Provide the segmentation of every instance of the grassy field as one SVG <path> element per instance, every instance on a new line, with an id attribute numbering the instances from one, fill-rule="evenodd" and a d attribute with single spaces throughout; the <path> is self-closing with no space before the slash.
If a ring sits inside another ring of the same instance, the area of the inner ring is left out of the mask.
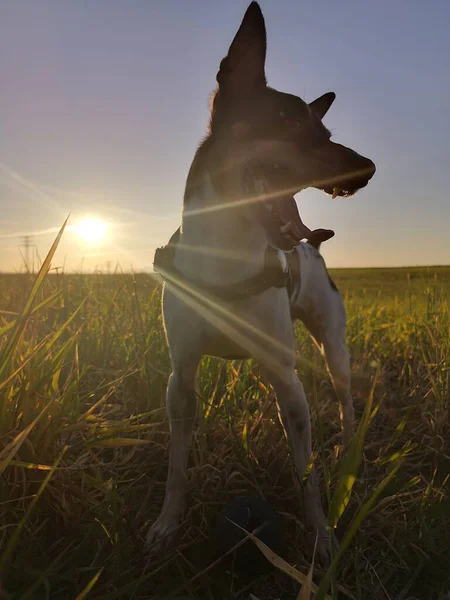
<path id="1" fill-rule="evenodd" d="M 239 578 L 220 564 L 210 569 L 214 550 L 209 540 L 217 514 L 234 496 L 250 494 L 267 498 L 286 520 L 289 542 L 283 557 L 305 575 L 310 564 L 293 466 L 277 419 L 272 394 L 260 383 L 255 365 L 243 362 L 225 363 L 205 357 L 199 375 L 199 418 L 190 463 L 191 478 L 187 519 L 175 549 L 162 556 L 149 559 L 143 545 L 143 533 L 158 513 L 162 502 L 167 465 L 168 430 L 163 405 L 169 364 L 160 317 L 160 290 L 147 275 L 49 275 L 33 289 L 31 276 L 0 276 L 0 599 L 48 598 L 52 600 L 90 597 L 95 600 L 158 598 L 249 598 L 251 593 L 260 600 L 296 599 L 300 585 L 275 568 L 259 578 Z M 338 270 L 330 272 L 346 300 L 348 315 L 348 342 L 351 347 L 355 409 L 360 419 L 374 385 L 373 404 L 353 493 L 336 529 L 339 540 L 354 534 L 336 569 L 340 591 L 328 592 L 336 598 L 381 599 L 447 599 L 450 588 L 450 315 L 450 267 L 400 269 Z M 325 505 L 342 481 L 335 449 L 339 442 L 338 413 L 333 393 L 320 356 L 301 326 L 297 325 L 299 369 L 312 409 L 316 457 Z M 32 304 L 24 306 L 31 293 Z"/>

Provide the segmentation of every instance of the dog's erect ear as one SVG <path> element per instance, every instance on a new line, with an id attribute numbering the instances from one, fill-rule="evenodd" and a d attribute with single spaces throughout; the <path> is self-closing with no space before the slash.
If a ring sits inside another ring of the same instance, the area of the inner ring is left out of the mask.
<path id="1" fill-rule="evenodd" d="M 325 116 L 334 101 L 336 97 L 335 92 L 328 92 L 310 103 L 309 106 L 312 111 L 321 119 Z"/>
<path id="2" fill-rule="evenodd" d="M 243 90 L 249 90 L 258 86 L 265 86 L 266 82 L 264 69 L 266 52 L 266 33 L 264 19 L 260 8 L 257 2 L 252 2 L 246 12 L 240 27 L 232 42 L 227 55 L 221 62 L 219 71 L 216 78 L 220 89 L 226 91 Z"/>

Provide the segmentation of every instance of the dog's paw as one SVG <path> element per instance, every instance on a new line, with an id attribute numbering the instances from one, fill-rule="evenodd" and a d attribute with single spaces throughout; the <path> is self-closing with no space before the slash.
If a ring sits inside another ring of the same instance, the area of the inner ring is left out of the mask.
<path id="1" fill-rule="evenodd" d="M 174 544 L 180 527 L 180 523 L 178 519 L 165 519 L 160 516 L 148 530 L 145 542 L 146 550 L 152 555 L 166 551 Z"/>
<path id="2" fill-rule="evenodd" d="M 331 562 L 332 552 L 332 543 L 331 538 L 326 536 L 321 538 L 317 540 L 316 553 L 316 560 L 317 562 L 323 570 L 327 570 Z"/>
<path id="3" fill-rule="evenodd" d="M 332 557 L 337 551 L 339 549 L 339 545 L 334 533 L 328 534 L 329 533 L 324 533 L 318 536 L 317 541 L 315 555 L 315 564 L 325 571 L 327 570 L 331 563 Z M 315 539 L 313 539 L 311 534 L 310 542 L 312 548 L 314 547 Z"/>

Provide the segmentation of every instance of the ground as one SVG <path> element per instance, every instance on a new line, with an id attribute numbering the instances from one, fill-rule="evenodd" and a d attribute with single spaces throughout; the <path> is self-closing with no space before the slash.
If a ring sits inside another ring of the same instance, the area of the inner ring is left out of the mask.
<path id="1" fill-rule="evenodd" d="M 239 494 L 265 497 L 284 518 L 289 539 L 283 557 L 305 575 L 310 564 L 293 466 L 276 415 L 272 394 L 260 382 L 256 366 L 246 362 L 225 363 L 205 357 L 199 375 L 199 416 L 190 463 L 189 508 L 175 549 L 149 559 L 143 544 L 143 533 L 157 515 L 162 502 L 167 465 L 168 430 L 163 405 L 169 365 L 160 316 L 160 290 L 149 275 L 60 275 L 50 275 L 33 290 L 31 276 L 0 275 L 0 598 L 103 599 L 188 598 L 223 599 L 256 597 L 260 600 L 295 599 L 300 585 L 276 569 L 259 576 L 238 577 L 222 563 L 210 569 L 215 554 L 210 539 L 216 517 L 227 502 Z M 350 501 L 339 522 L 336 536 L 342 541 L 351 530 L 354 534 L 338 565 L 335 598 L 382 599 L 445 599 L 450 589 L 450 505 L 449 500 L 450 448 L 450 267 L 336 270 L 330 273 L 345 298 L 349 318 L 348 339 L 352 357 L 353 391 L 357 416 L 361 418 L 373 387 L 373 407 Z M 300 324 L 296 325 L 299 370 L 312 410 L 316 458 L 325 506 L 333 496 L 342 475 L 338 453 L 340 442 L 337 407 L 323 361 Z M 354 525 L 359 510 L 376 492 L 380 494 L 360 525 Z M 31 292 L 28 320 L 17 318 Z M 380 485 L 393 468 L 398 469 L 383 490 Z M 316 569 L 315 582 L 324 575 Z"/>

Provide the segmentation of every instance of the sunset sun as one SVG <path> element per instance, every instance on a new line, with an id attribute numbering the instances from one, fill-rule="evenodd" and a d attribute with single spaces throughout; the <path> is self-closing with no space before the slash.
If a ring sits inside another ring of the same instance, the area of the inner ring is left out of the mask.
<path id="1" fill-rule="evenodd" d="M 91 243 L 100 241 L 104 239 L 107 231 L 108 227 L 107 223 L 99 219 L 95 218 L 84 218 L 77 223 L 74 227 L 75 232 L 85 241 Z"/>

